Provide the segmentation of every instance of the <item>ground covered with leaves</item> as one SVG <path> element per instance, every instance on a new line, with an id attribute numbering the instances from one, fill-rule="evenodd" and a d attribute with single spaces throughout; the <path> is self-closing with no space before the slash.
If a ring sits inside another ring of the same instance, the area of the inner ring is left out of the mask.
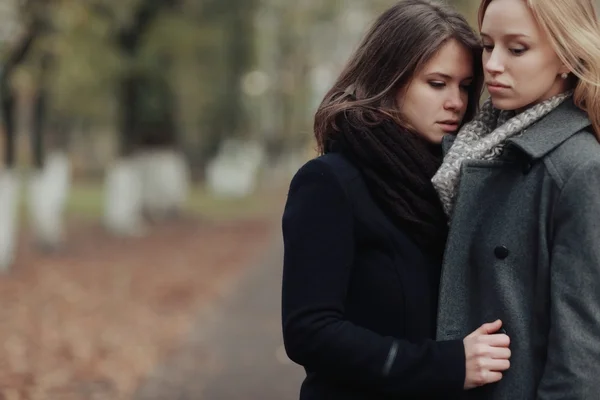
<path id="1" fill-rule="evenodd" d="M 230 278 L 258 259 L 272 238 L 274 226 L 272 218 L 256 218 L 216 222 L 191 217 L 153 227 L 147 237 L 120 239 L 108 236 L 98 224 L 74 219 L 68 225 L 68 246 L 56 254 L 42 254 L 32 248 L 30 234 L 22 232 L 15 266 L 9 274 L 0 277 L 0 399 L 13 400 L 129 399 L 142 379 L 162 360 L 177 348 L 203 304 L 220 295 L 220 290 Z"/>

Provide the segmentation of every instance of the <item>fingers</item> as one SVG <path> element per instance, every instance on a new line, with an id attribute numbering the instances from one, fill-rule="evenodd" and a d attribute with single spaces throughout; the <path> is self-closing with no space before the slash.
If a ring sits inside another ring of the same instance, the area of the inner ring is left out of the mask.
<path id="1" fill-rule="evenodd" d="M 475 374 L 473 378 L 472 383 L 465 385 L 465 389 L 470 389 L 488 384 L 497 382 L 501 380 L 503 376 L 502 372 L 496 371 L 486 370 L 482 370 Z"/>
<path id="2" fill-rule="evenodd" d="M 464 339 L 466 362 L 466 375 L 464 387 L 467 389 L 483 385 L 500 381 L 502 378 L 502 372 L 510 369 L 510 363 L 511 351 L 509 347 L 510 343 L 510 338 L 504 333 L 496 333 L 502 328 L 502 320 L 496 320 L 496 321 L 484 324 Z"/>
<path id="3" fill-rule="evenodd" d="M 510 359 L 511 355 L 511 351 L 509 348 L 505 348 L 491 347 L 489 350 L 489 357 L 492 359 L 502 360 L 506 360 Z"/>
<path id="4" fill-rule="evenodd" d="M 491 334 L 497 332 L 502 326 L 502 321 L 498 319 L 498 320 L 495 321 L 490 323 L 486 323 L 480 326 L 476 331 L 480 334 Z"/>
<path id="5" fill-rule="evenodd" d="M 472 380 L 472 385 L 466 384 L 465 388 L 482 386 L 483 385 L 500 381 L 503 376 L 502 372 L 508 370 L 510 367 L 510 362 L 508 360 L 478 359 L 476 370 L 472 370 L 470 379 L 467 375 L 467 380 Z"/>
<path id="6" fill-rule="evenodd" d="M 469 350 L 469 353 L 478 358 L 501 359 L 509 359 L 511 356 L 511 350 L 507 347 L 496 347 L 483 343 L 478 343 L 473 345 Z"/>
<path id="7" fill-rule="evenodd" d="M 482 335 L 478 338 L 478 342 L 486 344 L 490 346 L 497 347 L 508 347 L 510 344 L 510 339 L 508 335 L 504 334 L 491 334 L 486 335 Z"/>
<path id="8" fill-rule="evenodd" d="M 487 371 L 482 378 L 482 384 L 486 384 L 498 382 L 501 380 L 503 376 L 501 372 L 491 371 Z"/>
<path id="9" fill-rule="evenodd" d="M 502 321 L 498 319 L 499 320 L 493 321 L 495 322 L 486 323 L 482 325 L 470 334 L 469 336 L 473 336 L 486 335 L 492 334 L 498 332 L 502 326 Z"/>
<path id="10" fill-rule="evenodd" d="M 486 369 L 492 372 L 507 371 L 510 367 L 510 361 L 506 359 L 491 359 L 486 361 L 485 369 Z"/>

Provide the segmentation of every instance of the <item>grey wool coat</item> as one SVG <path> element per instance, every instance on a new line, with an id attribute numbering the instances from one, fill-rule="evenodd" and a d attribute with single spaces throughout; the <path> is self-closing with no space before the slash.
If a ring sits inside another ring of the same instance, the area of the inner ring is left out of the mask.
<path id="1" fill-rule="evenodd" d="M 483 323 L 501 319 L 505 330 L 511 339 L 511 367 L 500 382 L 465 392 L 464 399 L 509 400 L 567 400 L 600 399 L 600 145 L 594 136 L 587 115 L 568 100 L 520 135 L 510 140 L 502 157 L 493 161 L 469 161 L 464 163 L 442 271 L 438 316 L 437 340 L 450 340 L 464 337 Z"/>

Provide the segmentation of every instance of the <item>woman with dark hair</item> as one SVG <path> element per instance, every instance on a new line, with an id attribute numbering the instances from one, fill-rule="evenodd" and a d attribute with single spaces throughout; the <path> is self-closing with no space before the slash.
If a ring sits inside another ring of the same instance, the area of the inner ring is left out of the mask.
<path id="1" fill-rule="evenodd" d="M 300 400 L 363 400 L 449 397 L 462 391 L 500 380 L 503 372 L 509 368 L 509 337 L 500 332 L 502 321 L 486 323 L 464 338 L 435 342 L 437 298 L 442 257 L 447 235 L 447 219 L 431 180 L 441 163 L 441 138 L 455 132 L 476 113 L 482 83 L 481 52 L 478 39 L 463 17 L 447 6 L 428 0 L 406 0 L 397 3 L 377 19 L 319 107 L 315 117 L 315 134 L 321 155 L 305 164 L 292 180 L 283 217 L 284 267 L 282 294 L 282 317 L 285 348 L 290 358 L 305 368 L 307 375 L 301 389 Z"/>

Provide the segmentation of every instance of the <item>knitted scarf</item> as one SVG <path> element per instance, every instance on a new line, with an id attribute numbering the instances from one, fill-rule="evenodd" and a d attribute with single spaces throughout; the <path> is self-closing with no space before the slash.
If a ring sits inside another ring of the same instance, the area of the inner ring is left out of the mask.
<path id="1" fill-rule="evenodd" d="M 468 160 L 493 160 L 498 158 L 502 155 L 506 141 L 510 138 L 523 134 L 527 128 L 553 110 L 573 93 L 569 91 L 558 95 L 529 108 L 522 112 L 517 114 L 513 111 L 503 111 L 493 107 L 491 99 L 487 99 L 480 111 L 474 120 L 464 125 L 459 132 L 450 150 L 446 155 L 440 168 L 434 176 L 432 182 L 442 202 L 446 214 L 451 218 L 460 180 L 460 170 L 462 163 Z"/>
<path id="2" fill-rule="evenodd" d="M 416 243 L 424 253 L 437 259 L 441 259 L 447 236 L 447 220 L 436 192 L 430 180 L 441 164 L 442 158 L 441 146 L 428 143 L 418 135 L 402 128 L 389 119 L 368 127 L 354 119 L 349 114 L 339 117 L 337 123 L 339 131 L 331 137 L 325 148 L 325 152 L 331 151 L 341 153 L 360 170 L 369 191 L 375 202 L 392 222 Z"/>

